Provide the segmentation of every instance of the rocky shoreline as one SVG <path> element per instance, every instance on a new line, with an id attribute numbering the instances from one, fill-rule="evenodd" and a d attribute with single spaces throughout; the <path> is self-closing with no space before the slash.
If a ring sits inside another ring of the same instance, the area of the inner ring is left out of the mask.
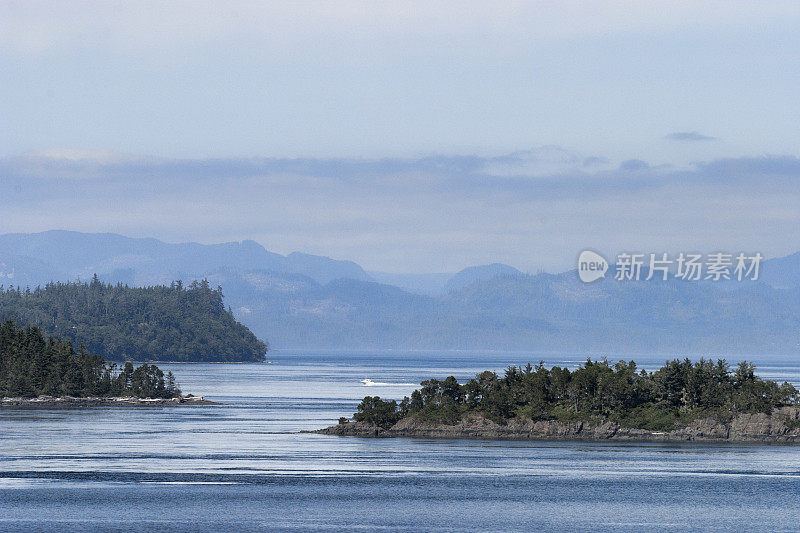
<path id="1" fill-rule="evenodd" d="M 219 405 L 219 403 L 199 397 L 161 398 L 109 397 L 62 397 L 40 396 L 35 398 L 7 397 L 0 398 L 0 408 L 24 408 L 37 409 L 104 407 L 128 407 L 175 406 Z"/>
<path id="2" fill-rule="evenodd" d="M 525 421 L 513 420 L 503 426 L 478 414 L 470 414 L 454 425 L 438 424 L 417 420 L 413 416 L 404 418 L 388 429 L 357 422 L 349 422 L 314 431 L 319 434 L 378 438 L 404 437 L 411 438 L 428 438 L 506 440 L 614 442 L 647 442 L 674 443 L 683 442 L 793 444 L 800 444 L 800 407 L 784 407 L 775 410 L 771 413 L 741 414 L 728 423 L 713 417 L 696 420 L 685 427 L 666 432 L 655 432 L 639 429 L 625 428 L 614 422 L 561 422 L 556 420 L 544 421 Z"/>

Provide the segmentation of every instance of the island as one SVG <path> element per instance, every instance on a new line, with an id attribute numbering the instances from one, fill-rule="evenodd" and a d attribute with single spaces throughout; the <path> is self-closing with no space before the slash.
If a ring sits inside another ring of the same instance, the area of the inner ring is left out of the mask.
<path id="1" fill-rule="evenodd" d="M 165 373 L 155 365 L 143 364 L 136 367 L 129 361 L 118 367 L 116 363 L 108 363 L 102 357 L 88 353 L 82 345 L 77 352 L 69 340 L 52 337 L 46 338 L 38 326 L 19 327 L 10 319 L 0 325 L 0 407 L 80 407 L 103 406 L 199 405 L 215 403 L 192 395 L 183 397 L 172 372 Z"/>
<path id="2" fill-rule="evenodd" d="M 620 361 L 614 364 L 589 359 L 575 371 L 560 367 L 546 368 L 544 364 L 508 367 L 503 376 L 486 370 L 462 385 L 453 376 L 423 381 L 420 388 L 399 402 L 366 396 L 351 419 L 341 417 L 338 424 L 315 432 L 328 435 L 372 437 L 461 438 L 511 440 L 614 441 L 647 442 L 717 442 L 800 443 L 800 395 L 793 385 L 758 378 L 754 364 L 744 361 L 733 367 L 724 360 L 672 360 L 656 371 L 639 370 L 635 362 Z"/>
<path id="3" fill-rule="evenodd" d="M 224 307 L 221 287 L 212 290 L 207 280 L 194 281 L 186 287 L 180 280 L 167 285 L 140 287 L 104 283 L 95 275 L 90 282 L 50 283 L 41 288 L 0 287 L 0 318 L 14 320 L 19 324 L 38 325 L 45 334 L 69 340 L 76 346 L 83 344 L 88 351 L 109 360 L 123 362 L 127 360 L 157 362 L 264 362 L 268 346 L 235 318 L 231 310 Z"/>

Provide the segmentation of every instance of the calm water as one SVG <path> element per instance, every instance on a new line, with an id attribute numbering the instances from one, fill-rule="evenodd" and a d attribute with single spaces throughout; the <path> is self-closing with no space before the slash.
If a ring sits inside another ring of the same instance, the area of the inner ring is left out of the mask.
<path id="1" fill-rule="evenodd" d="M 0 531 L 82 531 L 87 530 L 138 531 L 359 530 L 369 531 L 558 530 L 625 530 L 682 529 L 797 531 L 800 524 L 800 447 L 707 445 L 642 445 L 340 438 L 298 432 L 334 424 L 338 416 L 351 415 L 359 399 L 368 394 L 397 399 L 408 394 L 421 379 L 453 375 L 463 380 L 486 368 L 501 370 L 508 364 L 543 358 L 520 354 L 410 353 L 348 354 L 270 353 L 271 365 L 159 365 L 176 373 L 183 389 L 225 403 L 208 407 L 69 410 L 0 410 Z M 800 364 L 792 358 L 758 358 L 760 375 L 800 384 Z M 575 366 L 581 358 L 544 359 L 549 364 Z M 637 357 L 646 368 L 660 367 L 663 358 Z M 359 382 L 367 377 L 379 385 L 366 387 Z"/>

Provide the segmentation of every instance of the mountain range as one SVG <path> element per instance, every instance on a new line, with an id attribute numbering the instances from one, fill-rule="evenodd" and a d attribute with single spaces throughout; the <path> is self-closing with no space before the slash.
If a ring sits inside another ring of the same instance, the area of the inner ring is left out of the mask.
<path id="1" fill-rule="evenodd" d="M 63 231 L 50 231 L 41 233 L 0 235 L 0 284 L 34 287 L 52 280 L 88 280 L 95 272 L 102 281 L 142 286 L 205 278 L 214 286 L 220 285 L 237 318 L 274 348 L 377 349 L 451 349 L 518 350 L 555 353 L 628 354 L 645 353 L 723 355 L 764 353 L 791 354 L 800 353 L 800 253 L 763 262 L 759 281 L 715 283 L 678 281 L 619 282 L 611 276 L 591 284 L 580 283 L 575 272 L 529 275 L 507 265 L 495 264 L 471 267 L 454 274 L 396 274 L 364 271 L 357 263 L 304 254 L 277 255 L 253 241 L 206 245 L 194 243 L 170 244 L 153 239 L 130 238 L 114 234 L 91 234 Z"/>

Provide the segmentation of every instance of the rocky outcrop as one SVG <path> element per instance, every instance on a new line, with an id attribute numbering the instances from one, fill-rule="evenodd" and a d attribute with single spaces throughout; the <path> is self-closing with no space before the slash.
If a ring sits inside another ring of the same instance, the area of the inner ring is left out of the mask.
<path id="1" fill-rule="evenodd" d="M 196 405 L 217 405 L 217 402 L 194 396 L 170 398 L 166 399 L 162 398 L 111 397 L 74 397 L 66 396 L 62 397 L 40 396 L 34 398 L 4 397 L 0 398 L 0 408 L 60 409 L 65 408 L 110 407 L 126 407 Z"/>
<path id="2" fill-rule="evenodd" d="M 800 443 L 800 407 L 783 407 L 770 413 L 740 414 L 728 423 L 713 417 L 697 420 L 685 427 L 666 432 L 658 432 L 622 427 L 618 423 L 607 421 L 586 422 L 534 421 L 511 420 L 506 424 L 499 424 L 478 414 L 469 414 L 455 424 L 440 424 L 422 421 L 412 416 L 404 418 L 388 429 L 357 422 L 348 422 L 316 431 L 321 434 L 345 436 L 372 437 L 459 438 L 502 440 L 605 441 L 652 442 L 740 442 L 763 443 Z"/>

